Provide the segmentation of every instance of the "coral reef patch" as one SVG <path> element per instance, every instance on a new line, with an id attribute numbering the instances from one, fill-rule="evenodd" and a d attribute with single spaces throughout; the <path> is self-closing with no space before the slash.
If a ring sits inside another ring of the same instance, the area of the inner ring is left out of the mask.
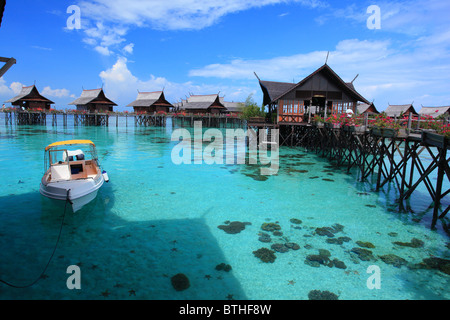
<path id="1" fill-rule="evenodd" d="M 190 282 L 188 278 L 185 274 L 181 273 L 180 273 L 178 274 L 177 274 L 171 278 L 171 282 L 173 287 L 176 291 L 183 291 L 189 288 L 190 286 Z"/>
<path id="2" fill-rule="evenodd" d="M 263 262 L 266 263 L 272 263 L 275 261 L 276 257 L 275 252 L 267 248 L 261 248 L 253 252 L 253 254 Z"/>
<path id="3" fill-rule="evenodd" d="M 379 256 L 381 260 L 387 264 L 393 265 L 395 267 L 399 268 L 402 266 L 407 264 L 407 261 L 404 259 L 394 254 L 389 254 L 385 255 Z"/>
<path id="4" fill-rule="evenodd" d="M 338 300 L 338 295 L 328 291 L 312 290 L 308 293 L 308 296 L 309 300 Z"/>
<path id="5" fill-rule="evenodd" d="M 224 225 L 219 225 L 218 228 L 224 230 L 226 233 L 231 234 L 237 234 L 244 230 L 247 225 L 251 225 L 251 223 L 249 222 L 242 222 L 236 221 L 230 222 L 226 221 Z"/>
<path id="6" fill-rule="evenodd" d="M 332 260 L 330 259 L 331 255 L 331 254 L 328 250 L 324 249 L 319 249 L 319 254 L 308 255 L 305 260 L 304 263 L 312 267 L 319 267 L 322 265 L 326 266 L 331 268 L 334 267 L 341 269 L 345 269 L 347 268 L 344 262 L 337 259 L 336 258 Z"/>
<path id="7" fill-rule="evenodd" d="M 450 275 L 450 260 L 437 257 L 433 257 L 429 258 L 425 258 L 421 263 L 415 264 L 415 265 L 410 268 L 412 269 L 419 269 L 434 270 L 438 270 L 448 275 Z"/>
<path id="8" fill-rule="evenodd" d="M 402 242 L 396 241 L 398 242 L 393 242 L 393 244 L 400 246 L 414 248 L 420 248 L 424 246 L 424 242 L 421 240 L 414 238 L 408 243 L 409 242 Z"/>
<path id="9" fill-rule="evenodd" d="M 219 271 L 223 271 L 228 272 L 232 270 L 232 269 L 231 265 L 225 263 L 221 263 L 219 264 L 214 268 Z"/>

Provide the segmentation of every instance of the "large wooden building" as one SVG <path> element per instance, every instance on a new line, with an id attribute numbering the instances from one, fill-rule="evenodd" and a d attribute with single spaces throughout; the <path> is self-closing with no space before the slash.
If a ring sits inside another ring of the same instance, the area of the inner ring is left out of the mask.
<path id="1" fill-rule="evenodd" d="M 222 113 L 226 113 L 227 110 L 223 103 L 222 103 L 218 94 L 213 94 L 209 95 L 192 95 L 186 99 L 186 101 L 180 106 L 180 110 L 190 113 L 201 114 L 214 113 L 212 114 Z"/>
<path id="2" fill-rule="evenodd" d="M 268 106 L 270 113 L 276 112 L 278 123 L 293 124 L 302 123 L 309 114 L 318 114 L 325 116 L 344 113 L 350 108 L 356 114 L 358 101 L 369 104 L 371 103 L 367 100 L 356 91 L 352 83 L 346 83 L 326 64 L 321 67 L 298 83 L 292 83 L 265 81 L 258 79 L 264 96 L 263 101 L 264 106 Z"/>
<path id="3" fill-rule="evenodd" d="M 135 101 L 127 105 L 127 107 L 133 107 L 135 113 L 145 113 L 164 112 L 168 113 L 174 106 L 166 100 L 163 91 L 158 91 L 156 92 L 138 92 L 138 95 Z"/>
<path id="4" fill-rule="evenodd" d="M 34 111 L 46 111 L 50 110 L 51 106 L 54 102 L 42 96 L 37 89 L 35 85 L 31 86 L 23 87 L 20 93 L 15 97 L 11 99 L 6 101 L 6 103 L 10 103 L 14 106 L 18 107 L 25 110 Z"/>
<path id="5" fill-rule="evenodd" d="M 91 113 L 98 112 L 102 112 L 113 111 L 113 107 L 118 105 L 106 97 L 102 89 L 93 89 L 91 90 L 83 90 L 81 96 L 77 99 L 68 104 L 71 105 L 76 105 L 77 111 L 85 111 Z"/>

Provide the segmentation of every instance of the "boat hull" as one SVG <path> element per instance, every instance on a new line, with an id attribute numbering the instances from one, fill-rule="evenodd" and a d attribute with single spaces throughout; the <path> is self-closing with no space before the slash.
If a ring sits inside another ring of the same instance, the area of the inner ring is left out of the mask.
<path id="1" fill-rule="evenodd" d="M 102 174 L 98 174 L 96 177 L 84 179 L 53 182 L 45 183 L 41 182 L 40 187 L 40 193 L 44 196 L 53 199 L 64 201 L 68 199 L 71 203 L 74 212 L 78 211 L 85 205 L 97 197 L 98 189 L 103 185 L 104 181 Z M 70 190 L 69 195 L 68 190 Z"/>

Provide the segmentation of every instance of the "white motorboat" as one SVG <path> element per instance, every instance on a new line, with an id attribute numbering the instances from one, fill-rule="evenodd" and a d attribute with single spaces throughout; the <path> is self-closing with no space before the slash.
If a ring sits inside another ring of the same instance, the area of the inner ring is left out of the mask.
<path id="1" fill-rule="evenodd" d="M 89 140 L 69 140 L 52 143 L 45 148 L 44 165 L 45 172 L 42 178 L 40 186 L 40 193 L 49 198 L 71 202 L 74 213 L 80 209 L 95 198 L 99 189 L 105 181 L 108 182 L 108 177 L 105 171 L 101 171 L 96 151 L 95 144 Z"/>

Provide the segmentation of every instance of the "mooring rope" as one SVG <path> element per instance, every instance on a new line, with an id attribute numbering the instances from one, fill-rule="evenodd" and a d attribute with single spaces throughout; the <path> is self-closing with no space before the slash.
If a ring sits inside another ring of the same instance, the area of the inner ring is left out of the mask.
<path id="1" fill-rule="evenodd" d="M 0 282 L 5 284 L 11 287 L 21 289 L 30 287 L 37 283 L 43 276 L 45 273 L 49 265 L 52 260 L 58 246 L 62 232 L 65 217 L 67 209 L 67 204 L 71 202 L 69 198 L 70 189 L 68 189 L 67 192 L 67 196 L 64 209 L 64 213 L 62 219 L 58 237 L 55 246 L 51 255 L 44 269 L 39 276 L 39 277 L 29 284 L 23 286 L 15 285 L 1 279 L 0 278 Z"/>

